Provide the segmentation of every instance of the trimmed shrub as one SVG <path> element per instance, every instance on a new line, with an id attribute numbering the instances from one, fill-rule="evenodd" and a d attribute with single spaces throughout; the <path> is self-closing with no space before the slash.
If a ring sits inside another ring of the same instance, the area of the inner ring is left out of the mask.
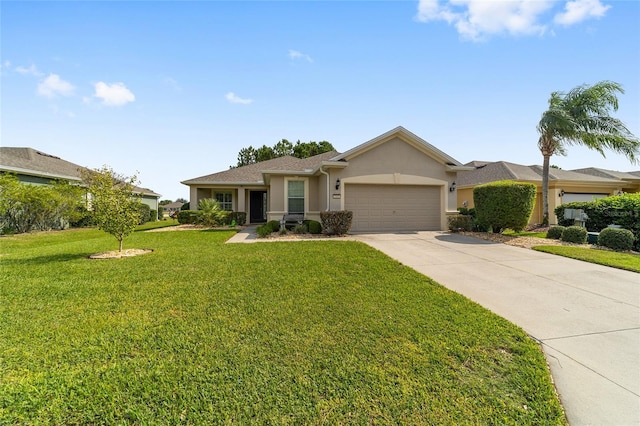
<path id="1" fill-rule="evenodd" d="M 479 225 L 492 228 L 493 232 L 499 233 L 508 228 L 517 232 L 525 229 L 533 212 L 536 190 L 536 185 L 529 183 L 523 183 L 512 181 L 498 181 L 474 187 L 474 203 L 477 220 Z"/>
<path id="2" fill-rule="evenodd" d="M 630 193 L 602 198 L 592 202 L 582 202 L 568 203 L 558 207 L 555 211 L 559 221 L 564 217 L 564 209 L 569 208 L 574 208 L 583 209 L 588 217 L 586 224 L 587 230 L 591 232 L 597 232 L 613 224 L 622 226 L 621 227 L 629 230 L 635 235 L 635 241 L 634 248 L 640 251 L 640 193 Z"/>
<path id="3" fill-rule="evenodd" d="M 598 244 L 616 251 L 629 251 L 634 247 L 635 238 L 632 232 L 626 229 L 606 228 L 599 232 L 598 240 Z"/>
<path id="4" fill-rule="evenodd" d="M 302 224 L 297 224 L 293 229 L 294 234 L 305 234 L 307 233 L 307 229 L 306 225 Z"/>
<path id="5" fill-rule="evenodd" d="M 139 210 L 139 225 L 145 224 L 145 223 L 149 222 L 151 214 L 151 208 L 147 204 L 141 203 L 140 203 L 138 208 Z"/>
<path id="6" fill-rule="evenodd" d="M 267 224 L 263 224 L 265 225 L 261 225 L 256 228 L 257 237 L 260 238 L 265 238 L 269 236 L 273 231 L 271 227 Z"/>
<path id="7" fill-rule="evenodd" d="M 245 225 L 247 216 L 246 212 L 230 212 L 226 219 L 226 225 L 230 225 L 235 221 L 236 224 L 240 226 Z"/>
<path id="8" fill-rule="evenodd" d="M 351 226 L 353 215 L 353 211 L 323 211 L 320 213 L 323 232 L 328 235 L 342 235 L 347 234 Z"/>
<path id="9" fill-rule="evenodd" d="M 309 233 L 314 234 L 320 234 L 322 231 L 322 226 L 319 221 L 311 220 L 306 220 L 303 222 L 307 228 Z"/>
<path id="10" fill-rule="evenodd" d="M 199 211 L 187 210 L 180 210 L 177 215 L 177 219 L 180 224 L 194 224 L 198 222 L 200 213 Z"/>
<path id="11" fill-rule="evenodd" d="M 551 239 L 560 239 L 562 235 L 562 234 L 566 228 L 563 226 L 552 226 L 552 228 L 551 226 L 547 232 L 546 237 L 546 238 Z"/>
<path id="12" fill-rule="evenodd" d="M 272 220 L 268 222 L 267 222 L 265 226 L 268 226 L 271 230 L 273 232 L 278 232 L 280 229 L 280 222 L 276 220 Z"/>
<path id="13" fill-rule="evenodd" d="M 564 229 L 561 236 L 561 240 L 567 242 L 579 244 L 585 244 L 587 240 L 587 229 L 583 227 L 579 226 L 569 226 Z"/>
<path id="14" fill-rule="evenodd" d="M 473 228 L 473 220 L 472 216 L 468 215 L 458 214 L 460 215 L 450 216 L 448 219 L 448 226 L 450 231 L 454 232 L 467 231 L 471 231 Z"/>
<path id="15" fill-rule="evenodd" d="M 157 210 L 157 219 L 160 220 L 164 220 L 164 208 L 161 206 L 159 206 Z"/>

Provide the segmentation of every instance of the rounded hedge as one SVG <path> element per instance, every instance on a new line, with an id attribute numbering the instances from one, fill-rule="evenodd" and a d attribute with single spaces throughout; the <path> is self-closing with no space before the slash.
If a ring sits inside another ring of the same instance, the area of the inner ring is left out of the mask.
<path id="1" fill-rule="evenodd" d="M 547 232 L 546 237 L 546 238 L 551 239 L 560 239 L 564 230 L 567 229 L 563 226 L 551 226 Z"/>
<path id="2" fill-rule="evenodd" d="M 599 233 L 598 240 L 598 244 L 616 251 L 628 251 L 632 249 L 635 241 L 635 237 L 633 233 L 627 229 L 605 228 Z"/>
<path id="3" fill-rule="evenodd" d="M 566 227 L 562 233 L 561 240 L 567 242 L 579 244 L 585 244 L 587 239 L 587 229 L 583 227 L 579 226 L 570 226 Z"/>
<path id="4" fill-rule="evenodd" d="M 536 184 L 511 181 L 498 181 L 474 187 L 473 193 L 476 216 L 479 225 L 492 228 L 493 232 L 499 233 L 508 228 L 519 232 L 526 227 L 533 212 L 536 193 Z"/>

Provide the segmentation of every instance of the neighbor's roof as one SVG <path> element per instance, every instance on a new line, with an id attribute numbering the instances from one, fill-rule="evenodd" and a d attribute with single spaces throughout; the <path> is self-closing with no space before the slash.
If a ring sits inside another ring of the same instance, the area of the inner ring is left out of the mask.
<path id="1" fill-rule="evenodd" d="M 0 171 L 9 172 L 52 179 L 60 179 L 79 182 L 82 180 L 82 170 L 87 170 L 87 168 L 62 159 L 59 157 L 39 151 L 35 149 L 26 147 L 0 147 Z M 148 188 L 134 187 L 134 192 L 140 193 L 144 195 L 155 196 L 161 196 Z"/>
<path id="2" fill-rule="evenodd" d="M 53 178 L 80 181 L 81 179 L 81 171 L 85 168 L 78 165 L 67 161 L 55 156 L 31 148 L 11 147 L 0 147 L 0 170 L 49 178 Z"/>
<path id="3" fill-rule="evenodd" d="M 573 171 L 580 173 L 607 178 L 611 178 L 615 179 L 636 181 L 640 180 L 640 175 L 636 174 L 640 172 L 622 172 L 605 169 L 590 167 L 591 168 L 574 169 Z"/>
<path id="4" fill-rule="evenodd" d="M 305 174 L 317 169 L 324 161 L 329 161 L 339 153 L 335 151 L 332 151 L 307 158 L 302 159 L 291 156 L 284 156 L 216 173 L 180 182 L 187 185 L 194 184 L 263 184 L 263 174 L 267 174 L 270 172 L 287 172 Z"/>
<path id="5" fill-rule="evenodd" d="M 479 166 L 473 170 L 458 173 L 457 182 L 458 187 L 473 186 L 486 183 L 503 180 L 512 180 L 532 182 L 542 182 L 542 166 L 536 165 L 526 166 L 503 161 L 499 161 Z M 574 171 L 568 171 L 559 169 L 551 168 L 549 174 L 549 180 L 552 181 L 605 183 L 620 183 L 619 179 L 591 175 Z"/>

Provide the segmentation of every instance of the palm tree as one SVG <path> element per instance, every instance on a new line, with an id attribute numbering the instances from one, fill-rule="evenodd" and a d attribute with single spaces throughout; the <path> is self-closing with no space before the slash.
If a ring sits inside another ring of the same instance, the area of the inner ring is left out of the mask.
<path id="1" fill-rule="evenodd" d="M 601 81 L 591 86 L 585 85 L 578 86 L 567 93 L 553 92 L 549 99 L 549 109 L 543 113 L 537 128 L 540 135 L 538 146 L 543 156 L 542 194 L 543 198 L 543 223 L 547 225 L 549 220 L 548 203 L 549 163 L 551 156 L 555 154 L 566 155 L 566 147 L 573 145 L 582 145 L 597 151 L 605 156 L 604 149 L 623 154 L 633 163 L 637 163 L 640 155 L 640 140 L 628 130 L 623 122 L 610 116 L 610 111 L 617 111 L 618 105 L 617 93 L 625 93 L 621 85 L 611 81 Z"/>

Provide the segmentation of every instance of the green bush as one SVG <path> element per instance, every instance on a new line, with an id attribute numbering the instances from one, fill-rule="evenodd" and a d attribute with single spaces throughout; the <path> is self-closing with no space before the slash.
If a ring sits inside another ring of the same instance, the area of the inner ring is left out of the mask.
<path id="1" fill-rule="evenodd" d="M 202 199 L 199 203 L 198 209 L 200 213 L 198 220 L 200 224 L 211 227 L 223 225 L 227 219 L 230 212 L 222 209 L 220 206 L 219 202 L 214 199 Z"/>
<path id="2" fill-rule="evenodd" d="M 161 206 L 159 206 L 157 210 L 157 219 L 160 220 L 164 220 L 164 208 Z"/>
<path id="3" fill-rule="evenodd" d="M 461 214 L 457 215 L 448 217 L 448 227 L 450 231 L 454 232 L 467 231 L 471 231 L 473 228 L 473 219 L 471 215 L 466 215 Z"/>
<path id="4" fill-rule="evenodd" d="M 148 205 L 143 203 L 139 203 L 138 207 L 139 211 L 139 225 L 145 224 L 149 221 L 151 209 Z"/>
<path id="5" fill-rule="evenodd" d="M 598 244 L 616 251 L 630 251 L 634 246 L 635 237 L 632 232 L 626 229 L 610 228 L 606 228 L 599 232 L 598 240 Z"/>
<path id="6" fill-rule="evenodd" d="M 499 233 L 508 228 L 517 232 L 523 230 L 527 225 L 532 214 L 535 200 L 536 188 L 535 184 L 510 181 L 498 181 L 474 187 L 474 203 L 477 220 L 479 225 L 492 228 L 493 232 Z"/>
<path id="7" fill-rule="evenodd" d="M 187 210 L 180 210 L 177 215 L 177 219 L 180 224 L 196 224 L 199 220 L 200 211 Z"/>
<path id="8" fill-rule="evenodd" d="M 280 222 L 276 220 L 272 220 L 266 223 L 266 224 L 271 230 L 273 232 L 278 232 L 280 229 Z"/>
<path id="9" fill-rule="evenodd" d="M 307 228 L 309 233 L 314 234 L 320 234 L 322 231 L 322 226 L 319 221 L 311 220 L 306 220 L 303 222 Z"/>
<path id="10" fill-rule="evenodd" d="M 181 211 L 185 211 L 190 210 L 190 204 L 191 203 L 187 202 L 183 204 L 180 209 Z"/>
<path id="11" fill-rule="evenodd" d="M 587 229 L 583 227 L 579 226 L 569 226 L 564 229 L 561 236 L 561 240 L 567 242 L 579 244 L 585 244 L 587 239 Z"/>
<path id="12" fill-rule="evenodd" d="M 242 226 L 246 224 L 246 212 L 230 212 L 226 219 L 226 225 L 230 225 L 234 220 L 238 226 Z"/>
<path id="13" fill-rule="evenodd" d="M 640 193 L 633 193 L 607 197 L 590 202 L 581 202 L 569 203 L 562 205 L 555 209 L 555 212 L 558 217 L 558 221 L 564 217 L 564 209 L 569 208 L 574 208 L 583 209 L 588 217 L 586 224 L 587 230 L 591 232 L 597 232 L 613 224 L 622 226 L 621 227 L 629 230 L 635 235 L 635 241 L 634 248 L 640 251 Z"/>
<path id="14" fill-rule="evenodd" d="M 258 238 L 264 238 L 269 236 L 273 232 L 274 232 L 272 228 L 267 224 L 263 224 L 265 225 L 261 225 L 256 228 L 256 231 Z"/>
<path id="15" fill-rule="evenodd" d="M 297 224 L 299 225 L 294 226 L 293 231 L 294 234 L 305 234 L 307 233 L 307 229 L 306 225 L 302 224 Z"/>
<path id="16" fill-rule="evenodd" d="M 565 226 L 551 226 L 547 232 L 546 238 L 551 239 L 560 239 L 565 229 L 566 229 Z"/>
<path id="17" fill-rule="evenodd" d="M 351 226 L 353 215 L 353 211 L 323 211 L 320 213 L 322 228 L 324 233 L 330 235 L 342 235 L 347 234 Z"/>

